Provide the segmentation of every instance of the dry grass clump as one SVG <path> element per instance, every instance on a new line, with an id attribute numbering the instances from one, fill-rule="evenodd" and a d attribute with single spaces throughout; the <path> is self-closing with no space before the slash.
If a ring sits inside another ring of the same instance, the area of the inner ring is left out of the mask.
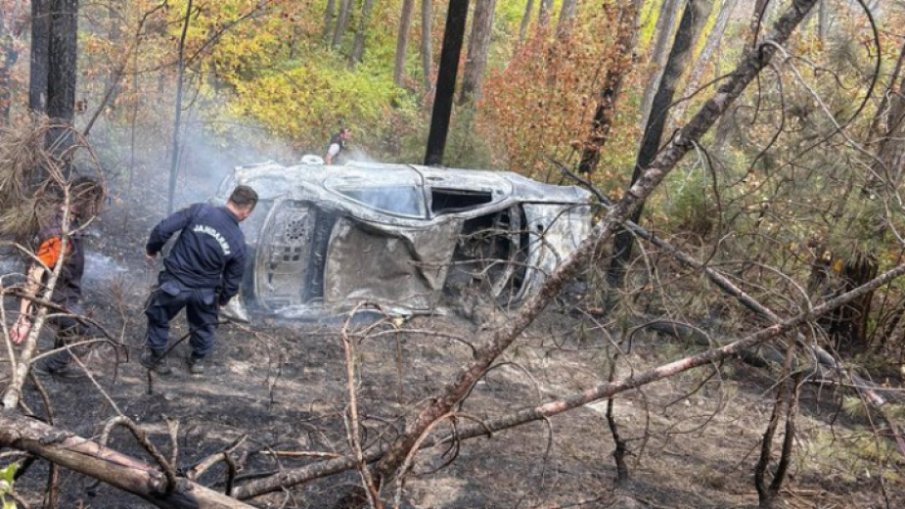
<path id="1" fill-rule="evenodd" d="M 0 128 L 0 236 L 13 238 L 19 241 L 29 241 L 42 225 L 53 218 L 68 189 L 70 200 L 82 203 L 82 207 L 92 215 L 97 213 L 103 200 L 103 184 L 88 184 L 88 182 L 102 183 L 100 168 L 86 140 L 69 126 L 54 123 L 45 117 L 35 117 L 26 123 Z M 89 162 L 82 167 L 94 168 L 92 179 L 79 176 L 74 170 L 76 158 Z"/>

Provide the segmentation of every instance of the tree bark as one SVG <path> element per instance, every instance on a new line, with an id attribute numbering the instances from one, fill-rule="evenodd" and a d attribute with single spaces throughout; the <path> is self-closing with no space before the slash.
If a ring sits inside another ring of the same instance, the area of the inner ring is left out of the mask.
<path id="1" fill-rule="evenodd" d="M 631 69 L 638 28 L 638 17 L 640 12 L 641 0 L 633 0 L 632 2 L 623 4 L 618 17 L 616 44 L 616 56 L 607 69 L 603 84 L 597 99 L 597 103 L 590 133 L 588 139 L 584 144 L 578 169 L 580 173 L 588 174 L 593 173 L 599 161 L 601 148 L 608 142 L 616 102 L 621 92 L 621 86 L 624 78 Z"/>
<path id="2" fill-rule="evenodd" d="M 47 110 L 47 102 L 51 21 L 51 0 L 31 0 L 31 14 L 32 18 L 31 35 L 29 94 L 29 110 L 38 114 L 44 114 Z"/>
<path id="3" fill-rule="evenodd" d="M 354 65 L 361 62 L 363 58 L 366 37 L 368 29 L 368 26 L 374 2 L 374 0 L 364 0 L 359 26 L 358 30 L 355 37 L 353 47 L 350 58 L 350 62 Z"/>
<path id="4" fill-rule="evenodd" d="M 16 5 L 11 12 L 0 12 L 0 125 L 8 125 L 10 118 L 10 112 L 12 97 L 12 82 L 11 71 L 19 56 L 15 44 L 17 38 L 19 34 L 17 17 L 21 15 Z"/>
<path id="5" fill-rule="evenodd" d="M 394 83 L 398 86 L 402 85 L 409 35 L 411 27 L 415 0 L 403 0 L 399 30 L 397 37 L 397 41 L 394 68 Z"/>
<path id="6" fill-rule="evenodd" d="M 653 67 L 649 77 L 642 101 L 641 112 L 642 110 L 641 121 L 646 124 L 649 117 L 652 102 L 668 56 L 668 44 L 672 36 L 679 7 L 680 0 L 664 0 L 655 27 L 656 38 L 650 59 Z"/>
<path id="7" fill-rule="evenodd" d="M 452 109 L 459 61 L 466 23 L 468 8 L 468 0 L 451 0 L 448 9 L 437 81 L 437 87 L 432 110 L 430 131 L 428 138 L 425 159 L 425 165 L 441 166 L 447 137 Z"/>
<path id="8" fill-rule="evenodd" d="M 685 99 L 698 92 L 697 88 L 706 69 L 713 64 L 712 57 L 720 43 L 727 27 L 732 14 L 737 4 L 738 0 L 722 0 L 722 4 L 719 11 L 715 24 L 708 36 L 705 44 L 693 67 L 682 95 Z M 676 110 L 675 117 L 680 119 L 684 114 L 691 102 L 687 100 L 676 106 Z"/>
<path id="9" fill-rule="evenodd" d="M 422 69 L 424 88 L 425 91 L 430 91 L 432 87 L 432 82 L 431 78 L 432 72 L 432 0 L 421 0 L 421 45 L 420 45 Z"/>
<path id="10" fill-rule="evenodd" d="M 71 124 L 74 117 L 77 68 L 77 34 L 78 0 L 51 0 L 51 19 L 49 47 L 47 82 L 47 114 L 50 118 Z"/>
<path id="11" fill-rule="evenodd" d="M 631 179 L 631 186 L 641 177 L 643 169 L 653 162 L 657 154 L 668 117 L 668 110 L 673 100 L 678 82 L 691 56 L 693 47 L 708 16 L 713 0 L 688 0 L 677 30 L 675 39 L 654 98 Z M 625 266 L 631 256 L 634 238 L 630 232 L 620 229 L 615 238 L 612 258 L 607 275 L 607 280 L 612 289 L 621 288 L 624 278 Z M 638 222 L 642 211 L 643 202 L 635 210 L 630 217 L 633 222 Z"/>
<path id="12" fill-rule="evenodd" d="M 468 47 L 459 99 L 460 104 L 480 100 L 484 72 L 486 67 L 492 32 L 496 0 L 482 0 L 475 5 Z"/>
<path id="13" fill-rule="evenodd" d="M 336 16 L 336 0 L 327 0 L 324 17 L 323 28 L 321 38 L 326 41 L 330 38 L 331 30 L 333 27 L 333 23 Z"/>
<path id="14" fill-rule="evenodd" d="M 553 0 L 540 0 L 539 6 L 537 26 L 538 32 L 546 30 L 549 26 L 551 18 L 553 6 Z"/>
<path id="15" fill-rule="evenodd" d="M 534 0 L 527 0 L 524 13 L 520 24 L 519 35 L 519 43 L 522 43 L 525 39 L 533 10 L 533 4 Z"/>
<path id="16" fill-rule="evenodd" d="M 570 38 L 578 5 L 578 0 L 563 0 L 560 11 L 559 18 L 557 24 L 557 38 L 561 40 L 566 40 Z"/>
<path id="17" fill-rule="evenodd" d="M 332 40 L 331 47 L 336 48 L 341 44 L 344 33 L 345 34 L 348 24 L 352 0 L 340 0 L 340 9 Z"/>
<path id="18" fill-rule="evenodd" d="M 168 196 L 168 214 L 172 213 L 174 209 L 176 183 L 178 171 L 179 149 L 181 122 L 185 64 L 184 59 L 184 49 L 187 32 L 191 18 L 191 14 L 193 5 L 193 0 L 188 0 L 177 52 L 177 87 L 175 103 L 175 114 L 171 148 L 171 154 Z"/>

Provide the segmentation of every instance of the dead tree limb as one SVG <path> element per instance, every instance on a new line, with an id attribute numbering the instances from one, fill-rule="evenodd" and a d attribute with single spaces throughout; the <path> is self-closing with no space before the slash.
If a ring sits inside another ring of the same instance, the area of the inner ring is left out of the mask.
<path id="1" fill-rule="evenodd" d="M 463 426 L 457 429 L 454 439 L 463 439 L 489 435 L 494 432 L 552 416 L 667 378 L 689 370 L 735 356 L 746 350 L 767 342 L 888 283 L 905 274 L 905 263 L 882 274 L 869 282 L 813 308 L 805 310 L 795 317 L 769 326 L 743 338 L 713 349 L 670 362 L 626 378 L 604 383 L 550 402 L 499 417 L 483 421 L 479 424 Z M 248 483 L 235 490 L 234 495 L 240 499 L 247 499 L 287 487 L 355 468 L 358 464 L 359 458 L 346 456 L 294 469 L 285 469 L 269 477 Z M 378 460 L 391 449 L 389 445 L 365 451 L 363 459 L 370 463 Z M 446 438 L 438 441 L 425 440 L 420 447 L 430 447 L 447 442 Z"/>
<path id="2" fill-rule="evenodd" d="M 29 452 L 61 466 L 79 472 L 136 495 L 161 508 L 174 509 L 252 509 L 248 505 L 192 482 L 180 478 L 173 493 L 166 494 L 166 478 L 159 470 L 145 463 L 83 438 L 8 410 L 0 410 L 0 446 L 15 448 Z"/>
<path id="3" fill-rule="evenodd" d="M 723 291 L 737 300 L 745 307 L 772 322 L 778 322 L 782 318 L 729 280 L 725 275 L 674 246 L 631 221 L 624 221 L 623 226 L 633 234 L 651 243 L 672 256 L 683 265 L 703 271 L 711 282 Z M 829 352 L 820 346 L 809 341 L 800 333 L 796 335 L 796 340 L 800 346 L 813 355 L 821 367 L 830 371 L 835 377 L 851 381 L 851 385 L 857 390 L 872 407 L 879 411 L 892 431 L 900 453 L 905 457 L 905 439 L 892 418 L 882 407 L 888 402 L 883 393 L 883 388 L 849 370 Z M 588 181 L 570 171 L 560 163 L 556 163 L 561 170 L 590 189 L 605 206 L 612 206 L 612 202 Z"/>
<path id="4" fill-rule="evenodd" d="M 524 303 L 521 310 L 507 325 L 492 332 L 492 336 L 479 351 L 475 361 L 463 369 L 455 379 L 416 417 L 408 422 L 404 431 L 378 465 L 377 472 L 380 477 L 391 477 L 397 470 L 417 439 L 430 424 L 452 410 L 467 394 L 491 364 L 534 320 L 569 280 L 594 257 L 599 247 L 612 237 L 615 227 L 627 218 L 652 192 L 692 147 L 704 135 L 731 103 L 737 99 L 748 85 L 771 60 L 774 55 L 813 6 L 817 0 L 794 0 L 788 10 L 776 21 L 773 31 L 766 40 L 771 44 L 763 44 L 746 52 L 737 68 L 718 90 L 660 152 L 658 156 L 597 225 L 571 256 L 547 278 L 541 289 Z"/>

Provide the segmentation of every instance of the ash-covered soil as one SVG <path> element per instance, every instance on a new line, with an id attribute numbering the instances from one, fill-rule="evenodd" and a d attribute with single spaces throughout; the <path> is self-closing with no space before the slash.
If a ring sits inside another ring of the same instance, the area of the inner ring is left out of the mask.
<path id="1" fill-rule="evenodd" d="M 143 247 L 147 231 L 162 215 L 133 213 L 128 217 L 115 205 L 94 228 L 85 302 L 95 318 L 123 341 L 126 348 L 97 347 L 86 360 L 101 390 L 89 380 L 65 381 L 41 377 L 52 399 L 55 425 L 96 440 L 104 423 L 121 412 L 141 425 L 167 457 L 175 452 L 183 471 L 245 436 L 235 455 L 242 461 L 236 484 L 329 456 L 350 454 L 344 417 L 349 398 L 341 323 L 296 323 L 261 317 L 247 325 L 221 325 L 212 362 L 205 376 L 191 376 L 182 362 L 188 351 L 187 340 L 172 352 L 173 375 L 151 377 L 137 362 L 144 335 L 143 304 L 154 275 L 144 266 Z M 776 391 L 770 374 L 732 361 L 713 369 L 696 370 L 617 397 L 613 411 L 621 436 L 628 441 L 631 482 L 616 490 L 613 445 L 602 402 L 487 437 L 462 441 L 457 449 L 422 451 L 403 488 L 403 508 L 514 508 L 607 507 L 696 508 L 757 507 L 753 473 Z M 459 367 L 468 362 L 481 326 L 457 316 L 418 317 L 403 323 L 363 321 L 350 327 L 355 346 L 357 396 L 367 445 L 392 438 L 408 416 L 452 379 Z M 899 471 L 876 467 L 883 458 L 901 467 L 902 459 L 886 458 L 887 449 L 873 446 L 868 420 L 840 410 L 839 394 L 826 387 L 804 386 L 794 456 L 784 491 L 787 507 L 905 507 L 905 493 Z M 505 355 L 463 404 L 460 412 L 479 418 L 499 415 L 589 388 L 607 378 L 616 330 L 566 312 L 566 306 L 553 305 Z M 140 499 L 66 470 L 60 476 L 61 507 L 134 508 L 152 506 Z M 361 482 L 357 474 L 351 471 L 249 501 L 259 507 L 329 507 L 346 486 Z M 639 334 L 619 361 L 618 376 L 626 376 L 699 349 L 659 336 Z M 45 462 L 36 462 L 15 486 L 32 507 L 40 507 L 48 470 Z M 114 432 L 110 446 L 152 463 L 124 428 Z M 221 462 L 198 479 L 214 489 L 224 489 L 227 469 Z M 46 415 L 39 392 L 29 383 L 24 400 L 35 415 Z M 173 340 L 188 332 L 181 317 L 171 330 Z M 177 442 L 172 443 L 167 423 L 178 422 Z M 384 490 L 391 501 L 396 484 Z"/>

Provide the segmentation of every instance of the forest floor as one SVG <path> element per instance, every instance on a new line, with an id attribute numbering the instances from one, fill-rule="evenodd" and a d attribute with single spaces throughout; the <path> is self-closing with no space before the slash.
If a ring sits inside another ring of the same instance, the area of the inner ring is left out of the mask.
<path id="1" fill-rule="evenodd" d="M 104 422 L 121 413 L 141 424 L 165 455 L 173 453 L 166 421 L 178 420 L 178 464 L 184 470 L 247 434 L 237 453 L 249 452 L 236 483 L 317 460 L 303 454 L 275 456 L 274 452 L 350 454 L 343 417 L 348 398 L 345 357 L 341 335 L 342 323 L 299 323 L 259 316 L 249 325 L 221 325 L 211 365 L 204 376 L 191 376 L 181 361 L 188 353 L 187 340 L 172 352 L 173 375 L 151 377 L 137 362 L 145 331 L 142 309 L 152 277 L 143 260 L 144 238 L 156 217 L 125 216 L 111 209 L 93 229 L 99 235 L 90 240 L 85 303 L 109 331 L 122 332 L 129 362 L 117 362 L 113 347 L 98 347 L 86 359 L 104 394 L 87 379 L 65 381 L 41 377 L 51 397 L 56 425 L 96 440 Z M 584 507 L 717 508 L 758 506 L 752 474 L 775 398 L 775 375 L 731 360 L 717 367 L 689 372 L 619 396 L 612 411 L 631 452 L 628 461 L 631 483 L 614 490 L 613 442 L 605 416 L 605 401 L 530 424 L 463 442 L 455 452 L 424 450 L 404 485 L 404 508 L 535 508 Z M 868 420 L 857 412 L 842 412 L 839 392 L 812 384 L 803 386 L 792 465 L 782 492 L 788 508 L 905 507 L 902 458 L 888 460 L 899 469 L 880 470 L 877 464 L 887 452 L 874 441 Z M 471 349 L 451 337 L 476 338 L 479 326 L 459 316 L 433 316 L 375 325 L 356 347 L 359 407 L 368 445 L 388 437 L 386 430 L 451 380 L 459 367 L 471 359 Z M 501 363 L 476 386 L 460 411 L 478 417 L 498 416 L 591 387 L 608 376 L 610 338 L 605 329 L 554 305 L 507 351 Z M 105 485 L 96 488 L 88 477 L 63 470 L 60 481 L 61 507 L 133 508 L 152 506 L 140 499 Z M 345 485 L 360 483 L 357 473 L 347 472 L 249 501 L 259 507 L 328 507 Z M 626 376 L 701 349 L 653 334 L 638 334 L 620 361 L 617 376 Z M 15 486 L 32 507 L 40 507 L 48 466 L 38 461 Z M 123 429 L 114 433 L 110 446 L 152 463 Z M 223 489 L 227 470 L 221 462 L 198 480 L 216 489 Z M 29 382 L 24 401 L 37 415 L 45 415 L 39 392 Z M 187 331 L 183 317 L 176 320 L 170 337 L 179 338 Z M 0 359 L 0 379 L 9 365 Z"/>

